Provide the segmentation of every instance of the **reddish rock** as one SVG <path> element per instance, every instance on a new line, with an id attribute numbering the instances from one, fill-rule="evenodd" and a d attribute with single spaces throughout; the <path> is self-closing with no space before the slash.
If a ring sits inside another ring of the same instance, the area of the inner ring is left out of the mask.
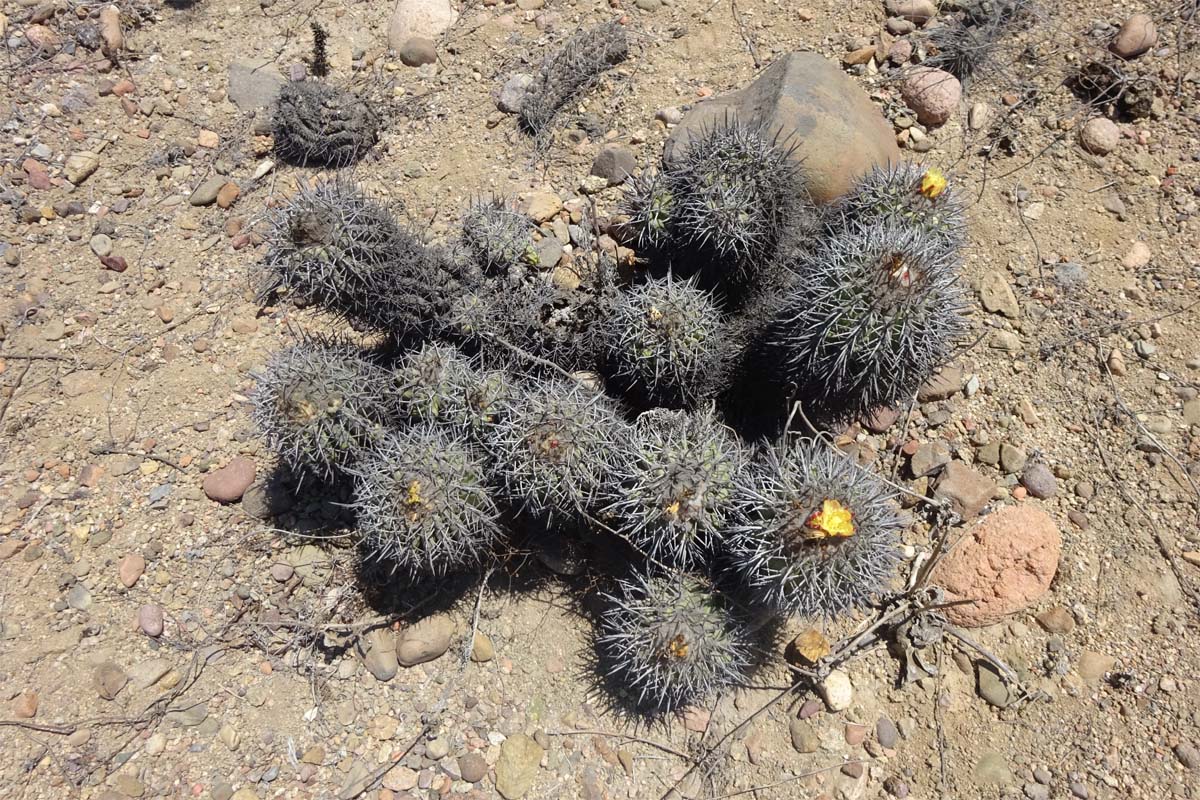
<path id="1" fill-rule="evenodd" d="M 162 607 L 154 604 L 146 604 L 139 607 L 137 618 L 139 627 L 148 637 L 159 637 L 164 631 L 164 613 Z"/>
<path id="2" fill-rule="evenodd" d="M 121 256 L 102 256 L 100 260 L 105 269 L 121 273 L 127 270 L 128 264 L 125 258 Z"/>
<path id="3" fill-rule="evenodd" d="M 202 486 L 204 492 L 210 499 L 222 503 L 231 503 L 239 501 L 256 476 L 256 466 L 253 460 L 243 457 L 236 457 L 230 463 L 206 476 Z"/>
<path id="4" fill-rule="evenodd" d="M 934 568 L 930 581 L 945 588 L 948 601 L 969 600 L 973 602 L 944 609 L 943 613 L 952 623 L 965 627 L 978 627 L 996 623 L 1034 603 L 1046 593 L 1056 572 L 1061 550 L 1061 536 L 1055 523 L 1048 514 L 1035 506 L 1005 507 L 977 523 Z"/>
<path id="5" fill-rule="evenodd" d="M 50 178 L 44 166 L 34 158 L 26 158 L 22 164 L 22 168 L 26 172 L 28 185 L 34 189 L 43 190 L 50 189 L 52 185 Z"/>
<path id="6" fill-rule="evenodd" d="M 81 469 L 78 476 L 78 482 L 82 485 L 91 488 L 97 486 L 103 474 L 103 469 L 97 465 L 89 464 Z"/>
<path id="7" fill-rule="evenodd" d="M 26 719 L 31 719 L 36 716 L 39 705 L 39 695 L 35 692 L 31 690 L 27 690 L 19 695 L 14 704 L 14 714 L 17 718 Z"/>
<path id="8" fill-rule="evenodd" d="M 1158 37 L 1156 27 L 1151 17 L 1143 12 L 1131 16 L 1125 21 L 1111 43 L 1110 48 L 1114 54 L 1124 59 L 1131 59 L 1148 52 L 1157 42 Z"/>
<path id="9" fill-rule="evenodd" d="M 127 588 L 132 588 L 144 573 L 146 565 L 144 557 L 137 553 L 130 553 L 123 557 L 118 568 L 118 572 L 119 578 L 123 586 Z"/>
<path id="10" fill-rule="evenodd" d="M 890 407 L 880 407 L 875 409 L 869 414 L 862 418 L 863 425 L 870 431 L 874 433 L 883 433 L 890 429 L 896 422 L 900 414 L 900 410 Z"/>
<path id="11" fill-rule="evenodd" d="M 914 68 L 906 75 L 901 84 L 901 94 L 905 102 L 916 114 L 919 121 L 924 125 L 935 127 L 945 123 L 956 110 L 961 98 L 961 85 L 958 79 L 948 72 L 935 68 L 922 66 Z"/>

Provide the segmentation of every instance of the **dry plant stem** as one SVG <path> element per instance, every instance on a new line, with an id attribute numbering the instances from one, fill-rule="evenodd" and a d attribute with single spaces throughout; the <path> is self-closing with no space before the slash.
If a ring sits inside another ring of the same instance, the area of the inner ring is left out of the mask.
<path id="1" fill-rule="evenodd" d="M 516 355 L 530 362 L 550 369 L 565 377 L 573 382 L 577 380 L 573 374 L 554 363 L 533 354 L 493 334 L 482 332 L 479 335 L 486 340 L 500 345 Z"/>
<path id="2" fill-rule="evenodd" d="M 548 736 L 592 735 L 616 738 L 642 743 L 673 755 L 688 761 L 694 761 L 693 757 L 683 752 L 662 743 L 632 735 L 598 730 L 574 729 L 576 730 L 552 731 L 545 731 Z"/>
<path id="3" fill-rule="evenodd" d="M 757 786 L 712 797 L 712 800 L 725 800 L 782 786 L 810 777 L 837 769 L 847 765 L 871 763 L 863 759 L 855 759 L 839 763 L 806 772 L 769 784 Z"/>
<path id="4" fill-rule="evenodd" d="M 1111 324 L 1093 331 L 1085 331 L 1040 348 L 1039 355 L 1043 360 L 1047 359 L 1058 351 L 1081 341 L 1091 342 L 1099 346 L 1099 340 L 1103 337 L 1126 330 L 1162 321 L 1185 313 L 1200 305 L 1200 299 L 1179 309 L 1149 318 L 1132 320 Z"/>
<path id="5" fill-rule="evenodd" d="M 426 735 L 431 731 L 433 726 L 427 724 L 405 749 L 390 760 L 381 765 L 360 780 L 352 784 L 337 795 L 338 800 L 353 800 L 368 791 L 376 784 L 392 769 L 397 766 Z"/>

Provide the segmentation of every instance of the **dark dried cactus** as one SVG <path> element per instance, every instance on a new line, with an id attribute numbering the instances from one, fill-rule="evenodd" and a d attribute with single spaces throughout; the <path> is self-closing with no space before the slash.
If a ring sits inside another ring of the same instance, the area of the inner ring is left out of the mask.
<path id="1" fill-rule="evenodd" d="M 738 350 L 738 338 L 723 317 L 711 296 L 689 281 L 668 278 L 645 282 L 617 296 L 602 326 L 606 365 L 614 383 L 645 406 L 690 407 L 721 392 L 730 363 Z"/>
<path id="2" fill-rule="evenodd" d="M 958 262 L 936 238 L 915 228 L 885 224 L 863 227 L 851 226 L 811 255 L 804 256 L 796 268 L 798 280 L 781 302 L 765 336 L 766 358 L 795 389 L 810 415 L 830 420 L 858 418 L 880 407 L 904 404 L 930 375 L 951 356 L 953 346 L 965 330 L 965 296 L 958 282 Z"/>
<path id="3" fill-rule="evenodd" d="M 578 31 L 566 41 L 561 49 L 547 57 L 526 96 L 519 113 L 521 126 L 530 134 L 540 137 L 546 134 L 553 119 L 562 107 L 585 91 L 607 70 L 627 59 L 629 48 L 625 29 L 617 20 Z"/>
<path id="4" fill-rule="evenodd" d="M 878 477 L 857 466 L 851 459 L 819 442 L 799 440 L 782 455 L 771 449 L 745 473 L 747 479 L 735 493 L 733 521 L 724 538 L 729 562 L 758 600 L 782 613 L 827 618 L 865 604 L 887 589 L 899 563 L 899 532 L 904 526 L 891 489 Z"/>
<path id="5" fill-rule="evenodd" d="M 291 82 L 284 85 L 277 97 L 273 122 L 273 132 L 276 151 L 286 161 L 300 165 L 339 167 L 349 166 L 363 157 L 378 140 L 380 120 L 373 108 L 355 93 L 320 82 Z"/>
<path id="6" fill-rule="evenodd" d="M 620 460 L 620 481 L 612 490 L 603 517 L 649 559 L 672 567 L 688 569 L 701 567 L 712 553 L 727 522 L 733 490 L 746 466 L 747 454 L 732 432 L 716 420 L 711 410 L 693 414 L 676 411 L 655 410 L 641 414 L 632 432 L 630 452 Z"/>
<path id="7" fill-rule="evenodd" d="M 277 453 L 289 468 L 310 472 L 328 481 L 339 471 L 352 464 L 379 439 L 393 410 L 387 400 L 387 372 L 363 357 L 361 351 L 349 344 L 310 336 L 272 355 L 257 380 L 253 416 L 255 424 L 268 447 Z"/>
<path id="8" fill-rule="evenodd" d="M 684 574 L 672 574 L 656 577 L 640 577 L 620 583 L 619 593 L 602 597 L 608 604 L 600 620 L 597 646 L 603 667 L 610 678 L 636 695 L 636 705 L 652 710 L 669 711 L 710 697 L 718 691 L 744 679 L 752 659 L 752 641 L 745 622 L 731 610 L 731 603 L 704 579 Z"/>
<path id="9" fill-rule="evenodd" d="M 365 547 L 375 557 L 411 577 L 435 576 L 477 565 L 501 535 L 500 513 L 486 487 L 485 464 L 462 435 L 456 436 L 444 428 L 418 424 L 389 434 L 352 470 L 355 480 L 354 507 Z"/>

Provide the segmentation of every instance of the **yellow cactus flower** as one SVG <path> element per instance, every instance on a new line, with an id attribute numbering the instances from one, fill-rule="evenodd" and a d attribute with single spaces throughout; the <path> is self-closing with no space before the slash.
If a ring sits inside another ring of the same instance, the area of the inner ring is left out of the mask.
<path id="1" fill-rule="evenodd" d="M 681 505 L 680 501 L 677 500 L 666 506 L 664 510 L 670 517 L 678 517 Z"/>
<path id="2" fill-rule="evenodd" d="M 425 502 L 421 492 L 421 482 L 418 480 L 412 480 L 408 486 L 404 503 L 408 506 L 418 506 Z"/>
<path id="3" fill-rule="evenodd" d="M 929 168 L 922 177 L 919 189 L 919 193 L 930 200 L 936 199 L 947 187 L 947 180 L 942 172 L 934 168 Z"/>
<path id="4" fill-rule="evenodd" d="M 821 510 L 811 514 L 806 523 L 806 528 L 810 538 L 814 540 L 835 539 L 844 539 L 854 535 L 855 529 L 852 512 L 837 500 L 833 499 L 824 499 Z"/>
<path id="5" fill-rule="evenodd" d="M 686 658 L 688 654 L 688 644 L 685 638 L 682 634 L 678 634 L 667 644 L 667 654 L 678 661 Z"/>
<path id="6" fill-rule="evenodd" d="M 664 316 L 663 312 L 655 306 L 653 304 L 648 311 L 649 320 L 653 323 L 659 322 Z"/>

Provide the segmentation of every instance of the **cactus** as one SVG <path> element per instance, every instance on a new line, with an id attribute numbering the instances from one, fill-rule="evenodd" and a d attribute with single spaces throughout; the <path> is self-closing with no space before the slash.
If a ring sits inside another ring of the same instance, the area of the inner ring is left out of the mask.
<path id="1" fill-rule="evenodd" d="M 731 604 L 705 580 L 682 573 L 653 577 L 637 577 L 630 581 L 621 581 L 618 593 L 602 597 L 608 604 L 600 619 L 597 648 L 608 676 L 637 695 L 638 706 L 666 712 L 705 698 L 743 679 L 751 663 L 752 645 L 745 623 L 731 610 Z"/>
<path id="2" fill-rule="evenodd" d="M 463 218 L 461 243 L 469 258 L 487 276 L 504 276 L 514 272 L 518 275 L 524 270 L 538 265 L 538 257 L 533 245 L 532 235 L 535 229 L 530 218 L 512 209 L 503 199 L 493 198 L 489 200 L 475 202 Z"/>
<path id="3" fill-rule="evenodd" d="M 387 401 L 387 372 L 366 359 L 357 348 L 345 343 L 313 337 L 308 337 L 272 355 L 258 380 L 254 396 L 254 422 L 269 448 L 276 452 L 290 468 L 311 472 L 326 481 L 356 461 L 383 433 L 383 425 L 393 412 Z"/>
<path id="4" fill-rule="evenodd" d="M 676 213 L 676 199 L 662 171 L 648 169 L 639 175 L 629 178 L 618 211 L 629 218 L 622 226 L 632 235 L 632 243 L 636 249 L 653 254 L 665 251 L 671 243 L 673 225 Z"/>
<path id="5" fill-rule="evenodd" d="M 771 449 L 746 472 L 746 479 L 734 494 L 732 520 L 725 538 L 728 559 L 758 600 L 781 613 L 826 618 L 862 606 L 887 589 L 899 563 L 898 533 L 904 526 L 890 488 L 878 477 L 857 466 L 847 457 L 816 441 L 798 440 L 781 455 Z"/>
<path id="6" fill-rule="evenodd" d="M 693 414 L 677 411 L 654 410 L 640 415 L 630 438 L 631 452 L 620 460 L 621 480 L 613 489 L 603 515 L 648 558 L 671 567 L 687 569 L 700 567 L 711 554 L 727 519 L 733 489 L 747 463 L 744 449 L 730 431 L 718 422 L 711 410 Z"/>
<path id="7" fill-rule="evenodd" d="M 355 480 L 354 506 L 365 548 L 377 558 L 411 577 L 436 576 L 478 564 L 500 536 L 500 512 L 486 488 L 485 465 L 463 437 L 440 427 L 421 424 L 388 433 L 371 453 L 351 470 Z"/>
<path id="8" fill-rule="evenodd" d="M 624 61 L 628 56 L 628 43 L 624 27 L 617 20 L 578 31 L 567 40 L 561 49 L 547 57 L 526 96 L 519 113 L 521 125 L 531 135 L 541 137 L 546 134 L 552 121 L 562 107 L 585 91 L 609 68 Z"/>
<path id="9" fill-rule="evenodd" d="M 952 346 L 965 330 L 965 296 L 958 283 L 958 262 L 935 238 L 919 229 L 889 223 L 865 227 L 852 226 L 796 265 L 799 280 L 782 300 L 764 337 L 768 363 L 776 363 L 783 377 L 793 383 L 811 415 L 831 420 L 856 418 L 880 407 L 907 402 L 919 386 L 950 357 Z"/>
<path id="10" fill-rule="evenodd" d="M 669 197 L 670 232 L 673 245 L 693 251 L 708 274 L 709 282 L 716 284 L 743 281 L 769 263 L 780 247 L 807 234 L 815 218 L 803 177 L 791 155 L 792 148 L 759 125 L 744 123 L 732 117 L 694 134 L 671 154 L 662 178 L 663 189 L 657 193 L 660 206 Z"/>
<path id="11" fill-rule="evenodd" d="M 482 372 L 476 359 L 470 359 L 450 345 L 428 343 L 404 354 L 392 373 L 397 408 L 400 416 L 411 422 L 440 423 L 458 430 L 479 433 L 496 421 L 503 401 L 510 391 L 510 380 L 500 371 Z"/>
<path id="12" fill-rule="evenodd" d="M 827 215 L 828 234 L 835 235 L 848 227 L 869 228 L 888 223 L 917 230 L 955 256 L 964 245 L 966 238 L 965 213 L 961 202 L 940 170 L 908 162 L 892 166 L 875 167 L 854 186 L 851 191 L 832 206 Z"/>
<path id="13" fill-rule="evenodd" d="M 276 152 L 286 161 L 303 166 L 311 165 L 335 167 L 349 166 L 364 156 L 376 142 L 379 134 L 380 120 L 373 108 L 355 93 L 320 82 L 290 82 L 283 86 L 277 98 L 273 120 L 273 131 Z"/>
<path id="14" fill-rule="evenodd" d="M 464 280 L 445 252 L 427 247 L 397 223 L 390 210 L 345 179 L 335 177 L 301 189 L 273 216 L 258 291 L 260 301 L 286 288 L 305 303 L 320 306 L 359 325 L 400 335 L 428 332 L 445 317 L 452 298 L 461 293 Z"/>
<path id="15" fill-rule="evenodd" d="M 615 382 L 644 404 L 673 407 L 692 407 L 698 402 L 713 397 L 722 388 L 724 377 L 739 345 L 731 327 L 725 324 L 712 296 L 697 287 L 694 282 L 673 280 L 669 276 L 665 279 L 645 282 L 618 296 L 607 319 L 603 321 L 602 337 L 609 372 Z"/>
<path id="16" fill-rule="evenodd" d="M 573 382 L 551 378 L 524 392 L 514 392 L 503 404 L 499 422 L 492 429 L 487 441 L 504 494 L 518 510 L 553 523 L 576 520 L 594 506 L 600 488 L 613 485 L 617 469 L 616 462 L 628 436 L 627 426 L 608 406 L 604 399 Z"/>

